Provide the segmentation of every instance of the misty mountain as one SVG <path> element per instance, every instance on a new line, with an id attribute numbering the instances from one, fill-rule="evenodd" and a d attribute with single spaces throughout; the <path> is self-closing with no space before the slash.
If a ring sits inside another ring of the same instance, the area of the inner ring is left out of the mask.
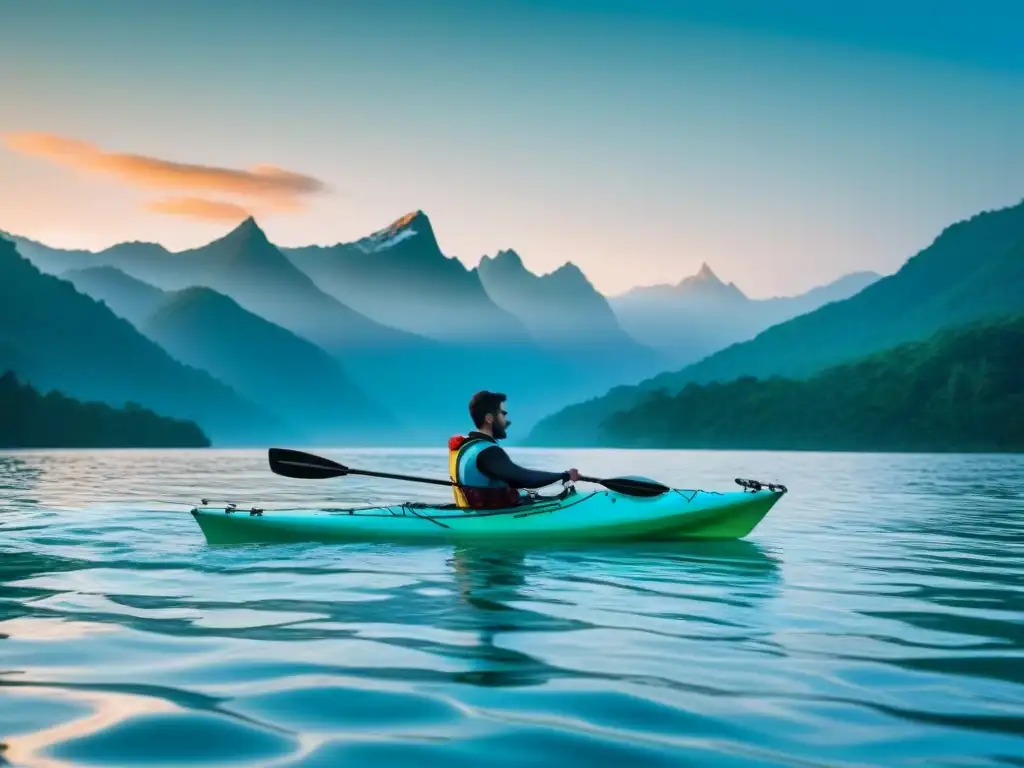
<path id="1" fill-rule="evenodd" d="M 468 399 L 477 389 L 496 389 L 514 395 L 520 423 L 530 423 L 545 412 L 547 403 L 562 402 L 563 365 L 537 350 L 513 323 L 505 339 L 433 338 L 374 320 L 327 293 L 268 240 L 251 218 L 228 235 L 184 256 L 204 264 L 204 271 L 193 276 L 193 284 L 209 286 L 235 299 L 242 307 L 319 345 L 338 359 L 363 390 L 370 393 L 423 439 L 436 442 L 468 422 Z M 416 281 L 407 287 L 410 302 L 433 294 L 438 286 Z M 461 323 L 470 328 L 479 322 L 471 307 L 462 310 Z"/>
<path id="2" fill-rule="evenodd" d="M 172 252 L 152 243 L 123 243 L 98 252 L 57 250 L 21 238 L 17 240 L 19 250 L 39 267 L 76 275 L 89 268 L 113 267 L 131 277 L 167 292 L 198 286 L 208 287 L 231 297 L 248 310 L 314 341 L 333 353 L 358 349 L 387 349 L 409 345 L 435 348 L 425 338 L 402 332 L 373 321 L 350 309 L 320 290 L 309 277 L 298 269 L 271 243 L 253 219 L 249 218 L 224 236 L 197 248 Z"/>
<path id="3" fill-rule="evenodd" d="M 534 444 L 557 445 L 590 443 L 598 439 L 600 424 L 614 412 L 632 408 L 649 392 L 661 389 L 672 395 L 691 382 L 727 381 L 746 376 L 764 378 L 776 375 L 797 378 L 811 376 L 826 368 L 906 342 L 923 340 L 943 328 L 1001 314 L 1024 310 L 1024 200 L 1015 206 L 981 213 L 947 227 L 930 245 L 908 260 L 897 273 L 878 280 L 848 299 L 835 301 L 767 329 L 750 340 L 727 347 L 679 371 L 660 374 L 634 387 L 619 387 L 598 398 L 568 407 L 544 419 L 532 432 L 528 441 Z"/>
<path id="4" fill-rule="evenodd" d="M 441 251 L 429 218 L 421 211 L 416 211 L 356 242 L 282 249 L 283 253 L 322 289 L 353 309 L 379 322 L 436 339 L 460 343 L 470 341 L 529 343 L 529 336 L 520 319 L 496 305 L 485 290 L 477 274 L 467 268 L 456 258 L 446 257 Z"/>
<path id="5" fill-rule="evenodd" d="M 235 301 L 211 289 L 194 287 L 168 293 L 109 266 L 66 271 L 62 277 L 71 281 L 81 291 L 106 304 L 179 361 L 208 372 L 255 403 L 279 416 L 289 431 L 274 437 L 311 443 L 368 444 L 381 438 L 381 429 L 394 429 L 398 423 L 383 407 L 373 401 L 352 381 L 339 362 L 320 347 L 242 308 Z"/>
<path id="6" fill-rule="evenodd" d="M 98 266 L 81 269 L 71 269 L 60 274 L 61 279 L 69 281 L 81 292 L 107 305 L 115 314 L 126 319 L 138 328 L 140 324 L 148 318 L 166 298 L 165 292 L 147 283 L 132 277 L 113 266 Z"/>
<path id="7" fill-rule="evenodd" d="M 611 299 L 611 304 L 624 329 L 634 337 L 663 353 L 673 365 L 686 365 L 737 342 L 752 338 L 768 327 L 813 310 L 826 303 L 847 298 L 879 279 L 881 275 L 871 272 L 860 272 L 847 275 L 833 282 L 796 296 L 750 299 L 733 283 L 724 284 L 705 262 L 697 273 L 675 284 L 638 287 Z"/>
<path id="8" fill-rule="evenodd" d="M 639 343 L 624 331 L 605 297 L 597 291 L 576 264 L 568 263 L 548 274 L 538 275 L 528 270 L 514 250 L 502 250 L 494 257 L 484 256 L 475 271 L 487 293 L 498 306 L 519 318 L 541 345 L 573 359 L 594 386 L 609 386 L 629 380 L 637 380 L 665 366 L 666 360 L 653 350 Z"/>
<path id="9" fill-rule="evenodd" d="M 250 218 L 222 237 L 200 247 L 175 253 L 164 251 L 161 258 L 148 246 L 134 256 L 129 246 L 86 255 L 91 266 L 106 257 L 116 257 L 118 268 L 131 276 L 167 291 L 206 286 L 235 300 L 241 308 L 316 344 L 337 359 L 358 387 L 407 426 L 395 442 L 443 442 L 453 430 L 466 428 L 468 401 L 473 392 L 483 388 L 507 391 L 514 400 L 518 425 L 527 425 L 557 404 L 565 404 L 585 392 L 566 388 L 565 366 L 556 358 L 546 357 L 520 329 L 520 338 L 498 346 L 490 338 L 480 342 L 450 340 L 443 342 L 380 323 L 352 309 L 324 291 L 269 242 L 255 221 Z M 33 252 L 56 268 L 66 266 L 69 260 L 40 254 L 38 244 Z M 470 328 L 477 322 L 467 313 L 463 321 Z M 508 322 L 514 330 L 515 318 Z"/>
<path id="10" fill-rule="evenodd" d="M 71 283 L 44 273 L 19 254 L 11 242 L 0 237 L 0 370 L 15 370 L 19 378 L 41 391 L 56 389 L 77 400 L 104 402 L 117 408 L 131 401 L 162 415 L 193 421 L 216 443 L 258 442 L 280 426 L 276 419 L 206 373 L 179 363 L 110 309 L 77 290 Z"/>
<path id="11" fill-rule="evenodd" d="M 622 330 L 606 299 L 593 287 L 578 267 L 569 262 L 548 274 L 541 276 L 534 274 L 525 267 L 520 256 L 513 250 L 502 250 L 494 257 L 484 256 L 475 270 L 486 293 L 497 305 L 520 319 L 536 339 L 559 344 L 606 339 L 637 345 Z"/>
<path id="12" fill-rule="evenodd" d="M 278 415 L 296 430 L 296 438 L 312 443 L 347 444 L 380 442 L 382 429 L 395 429 L 397 423 L 393 416 L 363 392 L 349 377 L 339 362 L 318 346 L 244 309 L 233 300 L 209 288 L 189 288 L 170 294 L 160 307 L 140 324 L 140 329 L 177 359 L 209 372 L 254 402 Z"/>
<path id="13" fill-rule="evenodd" d="M 127 274 L 154 285 L 162 285 L 162 278 L 174 280 L 175 260 L 167 258 L 174 255 L 159 244 L 135 241 L 119 243 L 99 251 L 76 249 L 67 250 L 54 248 L 22 236 L 8 235 L 21 255 L 30 261 L 42 272 L 56 276 L 71 272 L 77 272 L 100 267 L 114 267 Z"/>
<path id="14" fill-rule="evenodd" d="M 542 278 L 528 272 L 511 252 L 486 260 L 474 270 L 443 254 L 428 216 L 418 210 L 353 243 L 282 249 L 288 258 L 333 297 L 379 321 L 424 334 L 460 351 L 470 367 L 486 363 L 500 389 L 509 393 L 527 422 L 547 412 L 542 405 L 597 394 L 615 383 L 638 380 L 664 368 L 664 361 L 623 332 L 606 302 L 574 265 Z"/>

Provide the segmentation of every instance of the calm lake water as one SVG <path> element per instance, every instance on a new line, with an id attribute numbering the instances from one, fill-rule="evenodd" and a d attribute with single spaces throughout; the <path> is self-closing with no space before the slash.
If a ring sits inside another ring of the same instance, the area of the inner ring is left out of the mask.
<path id="1" fill-rule="evenodd" d="M 209 547 L 187 510 L 205 496 L 267 506 L 449 499 L 446 488 L 354 478 L 309 482 L 282 479 L 268 472 L 265 452 L 187 451 L 25 452 L 0 456 L 0 762 L 26 766 L 133 765 L 387 766 L 430 761 L 449 767 L 604 764 L 619 759 L 638 765 L 1024 766 L 1024 457 L 509 450 L 528 465 L 603 475 L 638 473 L 681 487 L 735 489 L 735 476 L 783 481 L 791 490 L 747 541 L 539 552 L 370 545 L 260 545 Z M 355 467 L 445 477 L 444 451 L 348 451 L 319 452 Z"/>

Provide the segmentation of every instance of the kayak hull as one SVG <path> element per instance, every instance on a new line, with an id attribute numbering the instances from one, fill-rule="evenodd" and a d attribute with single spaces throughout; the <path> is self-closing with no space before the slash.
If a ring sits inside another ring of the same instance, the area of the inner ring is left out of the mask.
<path id="1" fill-rule="evenodd" d="M 539 500 L 531 504 L 509 509 L 465 512 L 451 506 L 434 506 L 410 503 L 388 506 L 346 509 L 251 510 L 229 506 L 199 506 L 190 510 L 209 544 L 268 542 L 367 542 L 422 543 L 456 541 L 542 543 L 660 541 L 695 539 L 739 539 L 751 533 L 786 491 L 761 489 L 754 491 L 719 492 L 698 490 L 672 490 L 654 498 L 639 498 L 606 491 L 571 493 L 563 498 Z"/>

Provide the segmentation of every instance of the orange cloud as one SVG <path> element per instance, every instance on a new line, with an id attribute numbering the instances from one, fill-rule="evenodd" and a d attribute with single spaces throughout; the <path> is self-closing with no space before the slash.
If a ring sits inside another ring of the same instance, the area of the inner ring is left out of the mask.
<path id="1" fill-rule="evenodd" d="M 278 210 L 301 210 L 306 203 L 300 197 L 326 191 L 328 187 L 318 179 L 270 165 L 259 165 L 247 170 L 177 162 L 142 155 L 108 152 L 88 142 L 45 133 L 10 133 L 3 137 L 5 144 L 15 152 L 42 157 L 56 163 L 92 173 L 112 175 L 131 185 L 145 188 L 184 189 L 230 193 L 266 201 Z M 178 198 L 148 205 L 150 210 L 187 215 L 228 217 L 226 206 L 231 206 L 233 219 L 241 208 L 232 204 L 193 198 Z"/>
<path id="2" fill-rule="evenodd" d="M 151 202 L 144 207 L 148 210 L 159 213 L 182 216 L 215 221 L 236 221 L 247 217 L 251 214 L 247 209 L 234 203 L 194 197 L 177 197 Z"/>

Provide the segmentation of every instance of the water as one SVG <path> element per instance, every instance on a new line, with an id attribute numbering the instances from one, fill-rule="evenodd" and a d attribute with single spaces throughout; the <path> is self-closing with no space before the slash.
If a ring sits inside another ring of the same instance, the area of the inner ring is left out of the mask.
<path id="1" fill-rule="evenodd" d="M 600 764 L 620 758 L 639 765 L 1024 766 L 1024 459 L 1005 456 L 915 456 L 670 452 L 515 452 L 526 464 L 557 469 L 574 464 L 587 474 L 644 474 L 678 486 L 731 487 L 736 476 L 784 481 L 791 491 L 747 541 L 558 551 L 492 551 L 450 546 L 307 545 L 207 546 L 188 510 L 202 495 L 272 506 L 448 499 L 445 488 L 359 479 L 305 482 L 270 475 L 263 452 L 19 452 L 0 456 L 0 762 L 26 766 L 133 765 L 388 766 L 431 760 L 448 767 Z M 347 451 L 325 453 L 353 466 L 444 477 L 444 453 Z"/>

